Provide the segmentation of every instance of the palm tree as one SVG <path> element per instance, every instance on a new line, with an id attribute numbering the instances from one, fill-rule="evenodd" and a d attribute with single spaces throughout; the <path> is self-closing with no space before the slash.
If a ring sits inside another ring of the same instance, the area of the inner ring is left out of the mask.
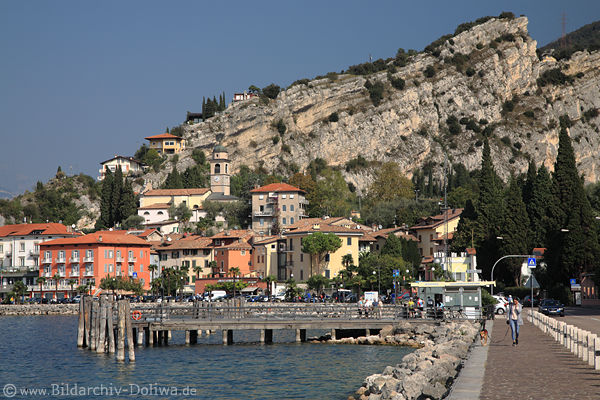
<path id="1" fill-rule="evenodd" d="M 233 297 L 235 297 L 236 289 L 236 276 L 239 276 L 240 274 L 240 270 L 238 267 L 234 267 L 229 269 L 229 273 L 233 276 Z"/>
<path id="2" fill-rule="evenodd" d="M 199 276 L 200 272 L 203 272 L 203 270 L 202 266 L 198 265 L 195 265 L 193 268 L 193 270 L 196 275 L 196 279 L 199 279 Z"/>
<path id="3" fill-rule="evenodd" d="M 73 297 L 73 293 L 74 291 L 73 289 L 74 285 L 78 283 L 79 282 L 75 279 L 69 279 L 69 281 L 68 282 L 71 288 L 71 297 Z"/>
<path id="4" fill-rule="evenodd" d="M 37 284 L 39 284 L 40 288 L 40 302 L 42 301 L 43 297 L 43 284 L 45 284 L 46 280 L 46 278 L 44 277 L 38 277 L 37 280 Z"/>
<path id="5" fill-rule="evenodd" d="M 271 287 L 272 283 L 276 281 L 276 277 L 272 275 L 269 275 L 261 280 L 267 284 L 267 291 L 269 298 L 272 294 Z"/>
<path id="6" fill-rule="evenodd" d="M 154 277 L 154 273 L 158 268 L 158 266 L 154 264 L 150 264 L 148 267 L 148 271 L 149 270 L 151 274 L 150 276 L 151 282 Z"/>
<path id="7" fill-rule="evenodd" d="M 188 281 L 189 267 L 186 263 L 180 267 L 179 276 L 180 274 L 181 289 L 180 287 L 181 292 L 180 292 L 182 300 L 183 302 L 183 294 L 184 284 L 187 284 Z"/>
<path id="8" fill-rule="evenodd" d="M 58 299 L 58 286 L 60 278 L 60 276 L 58 272 L 53 276 L 52 280 L 53 278 L 55 285 L 55 299 Z"/>
<path id="9" fill-rule="evenodd" d="M 21 298 L 21 304 L 23 301 L 24 296 L 27 291 L 27 287 L 23 282 L 22 280 L 16 280 L 13 286 L 13 292 L 15 296 L 17 304 L 18 302 L 19 304 L 19 298 Z"/>

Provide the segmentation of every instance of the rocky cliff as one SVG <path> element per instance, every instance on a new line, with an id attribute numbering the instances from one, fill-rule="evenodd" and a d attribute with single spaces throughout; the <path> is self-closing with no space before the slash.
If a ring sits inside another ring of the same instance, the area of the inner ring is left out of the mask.
<path id="1" fill-rule="evenodd" d="M 404 79 L 405 87 L 400 90 L 393 87 L 388 73 L 384 71 L 365 76 L 342 74 L 295 85 L 281 92 L 275 100 L 256 98 L 231 105 L 224 111 L 202 123 L 185 126 L 184 135 L 188 142 L 188 153 L 178 158 L 177 169 L 182 170 L 194 163 L 189 156 L 191 149 L 198 147 L 209 153 L 215 144 L 221 143 L 229 149 L 234 168 L 241 165 L 262 166 L 271 171 L 288 172 L 296 166 L 302 170 L 316 157 L 324 158 L 331 165 L 342 165 L 360 155 L 370 161 L 395 161 L 410 177 L 413 170 L 427 162 L 442 164 L 445 151 L 452 162 L 464 164 L 469 170 L 479 168 L 483 135 L 489 136 L 496 168 L 501 177 L 526 170 L 529 157 L 551 168 L 557 152 L 559 117 L 566 114 L 572 122 L 570 132 L 579 166 L 587 181 L 598 181 L 600 162 L 597 152 L 599 142 L 597 110 L 600 106 L 600 53 L 577 52 L 568 60 L 557 61 L 549 57 L 538 59 L 535 42 L 528 34 L 526 17 L 511 19 L 494 18 L 442 41 L 433 52 L 420 53 L 411 57 L 406 65 L 396 68 L 390 77 Z M 346 173 L 346 178 L 363 191 L 368 186 L 372 170 L 367 169 Z M 381 82 L 384 88 L 382 102 L 374 107 L 365 84 L 367 79 L 372 83 Z M 146 176 L 157 185 L 167 174 L 163 172 Z M 286 132 L 280 136 L 275 126 L 280 119 L 286 125 Z"/>

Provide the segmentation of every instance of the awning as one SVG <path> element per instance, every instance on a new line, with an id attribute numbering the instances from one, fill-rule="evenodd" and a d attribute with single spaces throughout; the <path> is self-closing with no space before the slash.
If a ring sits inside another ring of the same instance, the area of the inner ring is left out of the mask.
<path id="1" fill-rule="evenodd" d="M 261 288 L 253 286 L 248 286 L 250 287 L 246 287 L 241 290 L 242 293 L 251 293 Z"/>

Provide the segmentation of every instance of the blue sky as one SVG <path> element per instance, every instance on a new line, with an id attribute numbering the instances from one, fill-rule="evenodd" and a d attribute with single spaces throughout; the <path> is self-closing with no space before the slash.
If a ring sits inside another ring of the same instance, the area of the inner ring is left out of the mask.
<path id="1" fill-rule="evenodd" d="M 453 32 L 457 24 L 506 11 L 529 16 L 529 33 L 541 46 L 561 36 L 561 13 L 567 13 L 567 32 L 600 18 L 600 1 L 539 1 L 326 1 L 100 1 L 68 0 L 44 1 L 1 0 L 0 8 L 0 134 L 3 144 L 0 159 L 0 188 L 16 194 L 32 189 L 38 180 L 45 181 L 54 175 L 59 164 L 67 174 L 85 173 L 96 178 L 100 163 L 116 154 L 133 155 L 147 136 L 162 133 L 166 127 L 181 124 L 187 111 L 200 111 L 203 96 L 218 96 L 224 90 L 229 102 L 234 93 L 254 85 L 263 87 L 273 82 L 284 87 L 295 80 L 337 71 L 367 60 L 394 56 L 398 47 L 420 49 L 442 35 Z"/>

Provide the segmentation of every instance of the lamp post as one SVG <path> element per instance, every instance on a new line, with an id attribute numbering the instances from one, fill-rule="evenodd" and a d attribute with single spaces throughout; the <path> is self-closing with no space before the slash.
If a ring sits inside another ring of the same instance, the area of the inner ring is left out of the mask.
<path id="1" fill-rule="evenodd" d="M 502 260 L 508 258 L 528 258 L 532 256 L 530 255 L 507 255 L 498 259 L 494 264 L 491 271 L 491 280 L 493 283 L 494 279 L 493 278 L 494 274 L 494 270 L 497 264 Z M 491 293 L 493 296 L 493 290 L 494 286 L 492 283 L 491 287 Z"/>

